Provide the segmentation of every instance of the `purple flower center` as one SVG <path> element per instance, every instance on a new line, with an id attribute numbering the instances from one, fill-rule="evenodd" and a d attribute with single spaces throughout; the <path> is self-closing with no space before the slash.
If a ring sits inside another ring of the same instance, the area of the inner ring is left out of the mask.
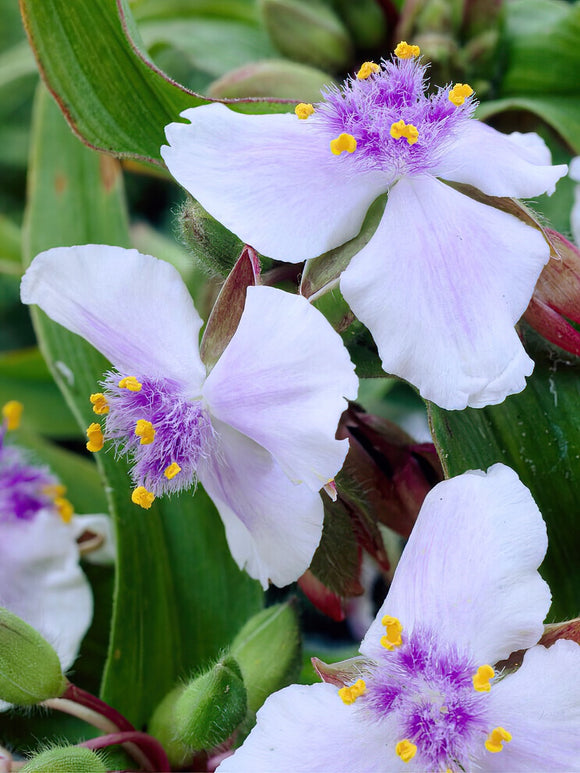
<path id="1" fill-rule="evenodd" d="M 135 485 L 142 486 L 157 496 L 170 492 L 177 492 L 190 487 L 196 483 L 196 470 L 200 460 L 210 453 L 214 437 L 209 416 L 199 400 L 193 400 L 185 396 L 181 386 L 172 380 L 159 378 L 153 379 L 130 375 L 136 388 L 125 388 L 118 386 L 126 377 L 115 371 L 108 373 L 103 384 L 109 408 L 105 425 L 105 437 L 114 441 L 118 452 L 128 456 L 133 460 L 132 477 Z"/>
<path id="2" fill-rule="evenodd" d="M 476 106 L 474 99 L 470 96 L 460 105 L 453 104 L 449 97 L 451 87 L 439 88 L 435 93 L 427 94 L 426 66 L 415 59 L 399 59 L 394 57 L 392 61 L 383 61 L 380 70 L 364 79 L 349 78 L 342 87 L 330 87 L 323 102 L 317 105 L 315 115 L 310 120 L 327 129 L 334 137 L 346 132 L 356 140 L 356 148 L 351 155 L 343 154 L 345 163 L 351 163 L 360 171 L 382 170 L 388 174 L 388 185 L 402 176 L 429 173 L 438 162 L 449 145 L 470 119 Z M 392 126 L 401 121 L 417 130 L 417 138 L 409 142 L 400 132 L 394 131 L 398 138 L 392 135 Z"/>
<path id="3" fill-rule="evenodd" d="M 453 645 L 442 644 L 432 632 L 416 629 L 406 638 L 403 633 L 403 644 L 389 651 L 385 650 L 372 675 L 366 678 L 366 691 L 357 702 L 360 709 L 377 721 L 387 717 L 394 718 L 399 729 L 401 740 L 407 739 L 417 746 L 416 762 L 427 770 L 468 769 L 470 752 L 482 746 L 490 730 L 487 714 L 487 693 L 475 691 L 472 679 L 478 667 L 469 656 L 458 651 Z"/>
<path id="4" fill-rule="evenodd" d="M 58 481 L 44 469 L 30 465 L 27 461 L 23 452 L 17 448 L 5 445 L 3 430 L 0 434 L 0 522 L 16 520 L 31 521 L 42 508 L 52 507 L 54 498 L 51 494 L 51 489 L 55 489 Z"/>

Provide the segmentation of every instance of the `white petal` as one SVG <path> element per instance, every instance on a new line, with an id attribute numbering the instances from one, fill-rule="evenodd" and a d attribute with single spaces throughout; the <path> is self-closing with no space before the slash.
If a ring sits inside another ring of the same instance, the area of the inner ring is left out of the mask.
<path id="1" fill-rule="evenodd" d="M 388 187 L 382 172 L 359 173 L 352 166 L 357 162 L 345 152 L 339 158 L 331 153 L 329 144 L 332 137 L 318 123 L 315 116 L 303 121 L 293 114 L 241 115 L 218 103 L 186 110 L 180 115 L 191 123 L 173 123 L 165 128 L 169 146 L 161 147 L 161 154 L 174 178 L 199 201 L 206 210 L 244 241 L 270 257 L 290 262 L 297 262 L 313 257 L 341 244 L 357 234 L 370 203 Z"/>
<path id="2" fill-rule="evenodd" d="M 17 520 L 0 522 L 0 604 L 19 616 L 40 632 L 55 649 L 65 670 L 73 664 L 81 642 L 92 620 L 93 607 L 92 596 L 89 584 L 79 565 L 79 554 L 73 529 L 49 509 L 39 512 L 32 521 Z"/>
<path id="3" fill-rule="evenodd" d="M 109 516 L 102 514 L 90 514 L 86 515 L 75 515 L 71 523 L 76 541 L 86 532 L 90 532 L 101 538 L 102 542 L 99 547 L 87 553 L 83 553 L 83 558 L 90 563 L 101 565 L 109 565 L 114 563 L 116 559 L 116 541 L 113 521 Z"/>
<path id="4" fill-rule="evenodd" d="M 430 171 L 436 176 L 452 181 L 473 185 L 487 195 L 503 197 L 530 198 L 544 193 L 553 194 L 558 180 L 567 174 L 567 165 L 552 165 L 549 151 L 541 139 L 532 133 L 507 135 L 501 133 L 481 122 L 474 120 L 468 123 L 464 131 L 450 146 L 438 165 Z"/>
<path id="5" fill-rule="evenodd" d="M 22 302 L 36 304 L 54 320 L 73 332 L 82 336 L 107 357 L 119 371 L 130 375 L 135 373 L 173 378 L 188 385 L 192 393 L 198 393 L 205 372 L 198 352 L 198 337 L 202 322 L 193 305 L 190 295 L 177 270 L 168 263 L 135 251 L 101 244 L 50 249 L 38 255 L 24 275 L 21 288 Z"/>
<path id="6" fill-rule="evenodd" d="M 217 420 L 212 420 L 219 442 L 219 447 L 213 458 L 204 460 L 198 469 L 199 479 L 216 506 L 223 521 L 230 550 L 236 562 L 266 588 L 269 580 L 280 587 L 296 580 L 308 567 L 321 537 L 323 518 L 323 507 L 320 495 L 311 491 L 305 486 L 291 483 L 270 454 L 253 441 Z"/>
<path id="7" fill-rule="evenodd" d="M 348 442 L 334 439 L 339 419 L 347 404 L 345 397 L 354 399 L 357 393 L 358 381 L 347 351 L 341 339 L 322 314 L 304 298 L 269 287 L 248 287 L 245 307 L 238 329 L 204 385 L 203 394 L 212 414 L 254 440 L 270 452 L 290 478 L 317 491 L 340 470 L 348 449 Z"/>
<path id="8" fill-rule="evenodd" d="M 540 513 L 528 490 L 510 468 L 497 463 L 487 473 L 472 471 L 440 483 L 427 495 L 397 569 L 386 600 L 361 645 L 361 652 L 369 657 L 377 651 L 379 638 L 385 632 L 380 623 L 383 614 L 394 615 L 408 631 L 420 624 L 438 632 L 441 638 L 471 653 L 477 662 L 493 664 L 515 651 L 536 644 L 543 631 L 543 621 L 550 605 L 550 591 L 537 571 L 547 549 L 546 529 Z"/>
<path id="9" fill-rule="evenodd" d="M 580 156 L 575 156 L 577 157 L 572 158 L 569 165 L 569 177 L 576 182 L 580 182 Z"/>
<path id="10" fill-rule="evenodd" d="M 513 326 L 528 306 L 538 276 L 549 257 L 549 247 L 540 232 L 506 213 L 475 201 L 433 178 L 425 176 L 400 180 L 391 190 L 382 221 L 368 245 L 352 259 L 341 280 L 341 290 L 357 317 L 368 327 L 376 343 L 386 371 L 406 379 L 419 388 L 422 396 L 449 410 L 500 403 L 507 395 L 521 391 L 534 365 L 523 349 Z"/>
<path id="11" fill-rule="evenodd" d="M 398 739 L 388 723 L 363 722 L 356 706 L 347 706 L 339 699 L 337 687 L 327 684 L 316 684 L 309 686 L 294 685 L 271 695 L 257 714 L 257 724 L 242 746 L 218 767 L 218 773 L 373 773 L 410 770 L 393 752 Z"/>
<path id="12" fill-rule="evenodd" d="M 540 646 L 534 647 L 526 653 L 521 668 L 494 685 L 489 695 L 490 728 L 501 726 L 512 734 L 512 741 L 505 743 L 502 752 L 490 753 L 485 750 L 477 761 L 483 770 L 503 772 L 508 771 L 542 771 L 546 773 L 580 771 L 580 695 L 577 676 L 580 670 L 580 647 L 576 642 L 561 640 L 548 649 Z"/>
<path id="13" fill-rule="evenodd" d="M 574 201 L 570 217 L 571 229 L 576 245 L 580 245 L 580 185 L 576 185 L 574 188 Z M 571 179 L 577 182 L 580 182 L 580 155 L 571 160 L 569 171 L 569 175 Z"/>

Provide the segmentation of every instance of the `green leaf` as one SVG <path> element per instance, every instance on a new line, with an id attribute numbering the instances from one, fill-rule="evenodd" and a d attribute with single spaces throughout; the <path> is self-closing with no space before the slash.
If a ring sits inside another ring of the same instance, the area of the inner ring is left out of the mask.
<path id="1" fill-rule="evenodd" d="M 116 519 L 118 550 L 115 602 L 109 656 L 102 688 L 103 697 L 140 727 L 179 677 L 215 658 L 249 616 L 261 608 L 262 594 L 258 584 L 239 571 L 229 554 L 221 522 L 210 500 L 201 491 L 157 502 L 146 512 L 131 503 L 131 488 L 125 463 L 104 452 L 96 458 L 108 488 L 110 513 Z M 39 251 L 53 246 L 92 242 L 127 245 L 128 236 L 122 184 L 116 161 L 83 147 L 68 129 L 57 108 L 44 89 L 37 94 L 28 206 L 24 234 L 26 263 Z M 37 310 L 33 310 L 39 341 L 50 367 L 81 427 L 95 420 L 87 400 L 107 367 L 105 359 L 81 339 L 48 320 Z"/>
<path id="2" fill-rule="evenodd" d="M 548 553 L 540 571 L 551 586 L 553 597 L 550 620 L 568 619 L 577 615 L 580 595 L 580 530 L 577 523 L 580 494 L 580 426 L 578 422 L 578 402 L 580 370 L 579 360 L 563 356 L 562 350 L 554 350 L 551 355 L 537 351 L 535 370 L 522 393 L 509 397 L 499 405 L 461 411 L 445 411 L 432 404 L 429 408 L 434 438 L 446 473 L 452 477 L 470 469 L 485 469 L 497 462 L 503 462 L 514 469 L 531 492 L 547 524 L 549 539 Z"/>
<path id="3" fill-rule="evenodd" d="M 210 101 L 188 90 L 171 80 L 148 59 L 126 0 L 95 0 L 71 3 L 67 0 L 22 0 L 21 7 L 25 26 L 45 80 L 71 126 L 84 142 L 92 147 L 119 155 L 133 156 L 160 164 L 159 148 L 165 142 L 164 126 L 177 119 L 180 111 Z M 245 107 L 250 111 L 269 111 L 267 103 L 255 101 Z"/>

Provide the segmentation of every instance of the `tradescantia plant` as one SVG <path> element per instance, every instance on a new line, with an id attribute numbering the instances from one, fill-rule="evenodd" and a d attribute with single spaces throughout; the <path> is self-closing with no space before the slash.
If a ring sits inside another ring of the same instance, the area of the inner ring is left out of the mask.
<path id="1" fill-rule="evenodd" d="M 15 13 L 0 27 L 1 163 L 9 168 L 0 185 L 8 215 L 0 217 L 0 483 L 0 605 L 0 699 L 11 706 L 0 721 L 0 769 L 98 770 L 579 770 L 578 609 L 580 590 L 578 375 L 580 300 L 577 270 L 572 152 L 580 152 L 578 110 L 579 4 L 545 0 L 508 3 L 310 0 L 97 0 L 91 2 L 20 0 L 27 43 Z M 45 82 L 36 89 L 30 131 L 26 122 L 37 71 Z M 23 176 L 30 132 L 26 195 Z"/>

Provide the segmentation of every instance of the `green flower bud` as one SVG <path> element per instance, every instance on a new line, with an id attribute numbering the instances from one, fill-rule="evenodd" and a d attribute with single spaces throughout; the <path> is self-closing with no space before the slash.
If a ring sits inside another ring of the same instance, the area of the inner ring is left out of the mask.
<path id="1" fill-rule="evenodd" d="M 183 768 L 193 759 L 193 751 L 176 737 L 175 706 L 185 690 L 187 685 L 180 685 L 169 692 L 157 707 L 148 725 L 148 733 L 159 741 L 164 748 L 172 768 Z"/>
<path id="2" fill-rule="evenodd" d="M 293 604 L 285 603 L 270 607 L 258 613 L 246 623 L 232 642 L 231 653 L 240 665 L 246 687 L 248 698 L 248 708 L 255 713 L 270 694 L 296 681 L 300 669 L 301 659 L 301 642 L 297 614 Z"/>
<path id="3" fill-rule="evenodd" d="M 194 750 L 210 749 L 227 739 L 244 719 L 247 712 L 247 697 L 240 667 L 234 658 L 228 656 L 219 662 L 209 671 L 193 680 L 184 690 L 175 703 L 174 714 L 176 738 L 186 746 Z"/>
<path id="4" fill-rule="evenodd" d="M 376 0 L 338 0 L 334 0 L 338 12 L 344 21 L 354 41 L 356 47 L 364 50 L 373 49 L 388 48 L 386 43 L 387 33 L 387 26 L 386 15 Z"/>
<path id="5" fill-rule="evenodd" d="M 60 747 L 47 750 L 30 759 L 22 769 L 22 773 L 72 773 L 107 773 L 107 767 L 96 753 L 89 749 L 82 747 L 71 746 L 67 747 Z"/>
<path id="6" fill-rule="evenodd" d="M 304 102 L 318 102 L 321 98 L 321 88 L 334 80 L 323 71 L 307 65 L 282 59 L 269 59 L 250 63 L 228 73 L 212 83 L 209 89 L 209 96 L 219 98 L 268 97 L 282 99 L 291 99 Z"/>
<path id="7" fill-rule="evenodd" d="M 8 610 L 0 607 L 0 699 L 16 705 L 33 705 L 48 699 L 58 697 L 64 692 L 67 683 L 57 654 L 47 641 L 33 628 Z"/>
<path id="8" fill-rule="evenodd" d="M 329 7 L 313 0 L 261 0 L 261 7 L 265 25 L 272 41 L 282 54 L 291 59 L 318 67 L 324 70 L 336 71 L 347 66 L 353 55 L 353 46 L 348 32 L 339 18 Z"/>
<path id="9" fill-rule="evenodd" d="M 194 199 L 189 197 L 181 212 L 179 219 L 179 226 L 182 240 L 193 254 L 194 258 L 207 270 L 213 275 L 225 277 L 233 267 L 243 247 L 243 242 L 218 222 Z"/>

